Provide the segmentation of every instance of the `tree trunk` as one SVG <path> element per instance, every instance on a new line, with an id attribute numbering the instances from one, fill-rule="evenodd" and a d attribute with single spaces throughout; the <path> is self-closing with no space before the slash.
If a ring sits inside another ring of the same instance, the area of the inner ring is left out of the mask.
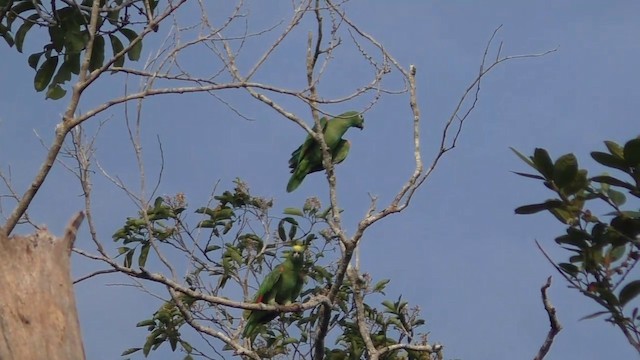
<path id="1" fill-rule="evenodd" d="M 34 234 L 27 236 L 0 236 L 0 360 L 36 360 L 40 359 L 57 360 L 78 360 L 85 359 L 70 270 L 70 256 L 77 229 L 85 216 L 81 211 L 73 219 L 67 227 L 63 238 L 58 238 L 52 235 L 45 229 L 39 230 Z"/>

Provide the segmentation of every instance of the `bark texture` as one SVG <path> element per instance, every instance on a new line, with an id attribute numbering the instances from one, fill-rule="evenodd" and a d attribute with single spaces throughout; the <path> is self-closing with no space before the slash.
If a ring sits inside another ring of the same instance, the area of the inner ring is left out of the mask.
<path id="1" fill-rule="evenodd" d="M 75 300 L 74 290 L 70 270 L 70 257 L 77 230 L 84 217 L 84 213 L 78 213 L 67 226 L 64 236 L 60 238 L 54 236 L 45 229 L 39 230 L 33 235 L 6 237 L 0 234 L 0 360 L 32 359 L 65 360 L 85 359 Z"/>

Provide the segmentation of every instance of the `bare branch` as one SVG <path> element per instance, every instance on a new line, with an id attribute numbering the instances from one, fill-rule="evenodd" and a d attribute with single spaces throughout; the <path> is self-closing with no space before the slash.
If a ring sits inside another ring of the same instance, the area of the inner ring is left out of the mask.
<path id="1" fill-rule="evenodd" d="M 542 286 L 541 291 L 542 301 L 549 318 L 550 326 L 547 336 L 544 342 L 538 352 L 534 358 L 534 360 L 541 360 L 545 357 L 553 343 L 555 336 L 562 330 L 562 326 L 558 320 L 555 307 L 551 303 L 546 292 L 551 285 L 552 276 L 549 276 L 544 286 Z"/>
<path id="2" fill-rule="evenodd" d="M 106 269 L 104 270 L 99 270 L 83 276 L 73 281 L 74 285 L 83 281 L 99 275 L 108 274 L 118 273 L 118 270 L 112 269 Z"/>
<path id="3" fill-rule="evenodd" d="M 358 276 L 357 270 L 350 268 L 346 271 L 353 286 L 353 302 L 356 309 L 356 320 L 359 331 L 367 350 L 369 359 L 373 360 L 377 360 L 380 354 L 376 349 L 371 339 L 369 326 L 366 323 L 365 319 L 364 300 L 362 294 L 362 290 Z"/>
<path id="4" fill-rule="evenodd" d="M 260 360 L 261 358 L 254 352 L 240 345 L 240 343 L 234 339 L 230 338 L 224 334 L 209 327 L 204 326 L 198 323 L 193 317 L 191 312 L 182 301 L 175 290 L 168 286 L 168 291 L 170 292 L 172 299 L 188 324 L 195 330 L 200 333 L 209 335 L 222 341 L 234 349 L 237 355 L 243 355 L 248 356 L 253 359 Z"/>
<path id="5" fill-rule="evenodd" d="M 90 254 L 80 249 L 74 249 L 75 252 L 90 259 L 97 260 L 107 263 L 114 269 L 121 273 L 135 278 L 152 281 L 166 286 L 178 292 L 211 304 L 222 305 L 233 308 L 251 310 L 256 310 L 286 312 L 296 312 L 311 309 L 323 303 L 327 303 L 328 300 L 326 296 L 319 295 L 314 297 L 308 301 L 300 304 L 280 305 L 271 305 L 260 303 L 250 303 L 233 301 L 223 297 L 214 296 L 195 291 L 172 280 L 161 274 L 150 272 L 143 268 L 139 270 L 122 266 L 112 259 Z"/>

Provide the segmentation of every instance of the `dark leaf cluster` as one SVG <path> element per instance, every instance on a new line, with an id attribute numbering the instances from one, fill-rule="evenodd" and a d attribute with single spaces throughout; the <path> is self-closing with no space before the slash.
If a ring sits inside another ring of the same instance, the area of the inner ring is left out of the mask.
<path id="1" fill-rule="evenodd" d="M 519 214 L 532 214 L 546 210 L 567 227 L 564 234 L 558 236 L 554 241 L 570 253 L 567 261 L 556 264 L 557 269 L 562 273 L 572 286 L 601 305 L 605 309 L 585 318 L 608 314 L 607 320 L 613 322 L 625 331 L 640 335 L 640 319 L 637 305 L 630 305 L 640 294 L 640 280 L 629 279 L 640 257 L 640 212 L 637 206 L 640 195 L 640 138 L 635 138 L 622 145 L 612 141 L 605 141 L 607 152 L 595 151 L 590 154 L 596 162 L 615 172 L 615 176 L 606 173 L 589 178 L 587 170 L 579 168 L 576 156 L 572 154 L 563 155 L 553 161 L 546 150 L 538 148 L 528 157 L 512 149 L 524 162 L 534 169 L 537 173 L 515 173 L 521 176 L 537 180 L 554 193 L 554 197 L 541 202 L 518 207 L 515 212 Z M 609 208 L 599 217 L 595 215 L 595 209 Z M 627 195 L 635 200 L 631 205 L 627 202 Z"/>
<path id="2" fill-rule="evenodd" d="M 66 91 L 62 86 L 74 76 L 78 75 L 92 35 L 89 27 L 93 0 L 86 0 L 79 2 L 55 1 L 47 2 L 28 0 L 0 0 L 0 35 L 10 47 L 14 47 L 21 54 L 25 48 L 25 40 L 28 33 L 34 40 L 45 38 L 41 51 L 33 52 L 28 58 L 28 65 L 35 70 L 34 87 L 38 92 L 46 90 L 46 98 L 59 99 L 65 96 Z M 100 0 L 100 14 L 92 45 L 88 68 L 90 72 L 106 66 L 123 67 L 126 58 L 135 62 L 141 57 L 142 43 L 138 36 L 140 25 L 146 24 L 147 15 L 143 1 Z M 148 0 L 151 13 L 158 4 L 158 0 Z M 112 58 L 109 63 L 105 62 L 105 58 Z M 139 19 L 143 15 L 144 22 Z"/>

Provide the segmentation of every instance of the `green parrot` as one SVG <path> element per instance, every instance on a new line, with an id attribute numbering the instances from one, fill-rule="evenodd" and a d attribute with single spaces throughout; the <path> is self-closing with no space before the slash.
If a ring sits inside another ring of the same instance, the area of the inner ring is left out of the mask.
<path id="1" fill-rule="evenodd" d="M 355 111 L 349 111 L 329 120 L 323 117 L 320 121 L 320 124 L 323 128 L 324 139 L 331 154 L 333 163 L 337 164 L 343 161 L 347 157 L 350 147 L 350 142 L 341 138 L 350 127 L 355 127 L 363 129 L 364 118 L 361 114 Z M 300 185 L 306 176 L 311 173 L 323 170 L 321 146 L 309 134 L 302 145 L 293 152 L 289 161 L 289 165 L 292 174 L 287 186 L 287 192 L 292 192 Z M 316 127 L 312 128 L 315 132 Z"/>
<path id="2" fill-rule="evenodd" d="M 287 255 L 285 260 L 266 276 L 259 288 L 254 298 L 253 302 L 274 305 L 278 304 L 283 305 L 288 305 L 294 302 L 299 295 L 304 284 L 305 276 L 303 272 L 304 255 L 305 247 L 299 244 L 295 244 Z M 249 312 L 243 333 L 243 337 L 254 337 L 259 325 L 265 324 L 278 317 L 278 312 L 253 310 Z"/>

